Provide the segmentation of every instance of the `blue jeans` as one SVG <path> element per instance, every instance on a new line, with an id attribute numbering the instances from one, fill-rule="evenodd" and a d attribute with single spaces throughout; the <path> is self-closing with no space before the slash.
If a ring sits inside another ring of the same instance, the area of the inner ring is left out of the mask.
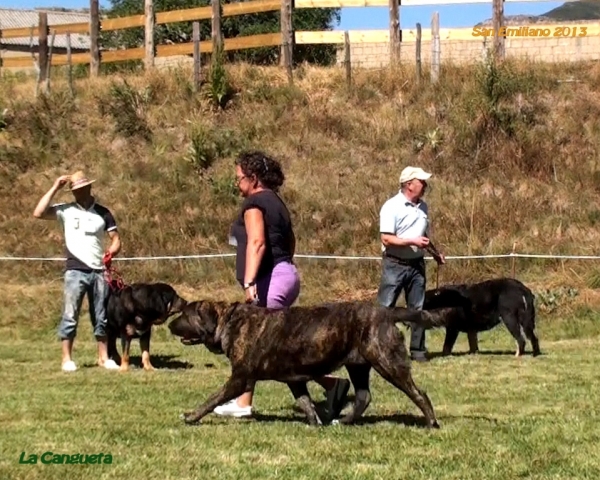
<path id="1" fill-rule="evenodd" d="M 90 316 L 96 339 L 106 337 L 106 329 L 107 321 L 105 307 L 105 303 L 108 293 L 108 285 L 105 280 L 102 272 L 84 272 L 76 270 L 66 270 L 64 278 L 64 305 L 61 320 L 58 329 L 58 335 L 61 340 L 71 339 L 75 338 L 79 316 L 84 296 L 87 294 Z"/>
<path id="2" fill-rule="evenodd" d="M 425 265 L 423 259 L 415 261 L 410 265 L 406 265 L 384 256 L 382 262 L 382 273 L 381 280 L 378 292 L 378 303 L 388 308 L 395 306 L 398 298 L 402 290 L 404 290 L 407 307 L 412 309 L 421 310 L 424 303 L 426 282 L 425 275 Z M 423 354 L 426 352 L 425 343 L 425 329 L 419 325 L 413 324 L 411 331 L 410 349 L 412 353 Z"/>

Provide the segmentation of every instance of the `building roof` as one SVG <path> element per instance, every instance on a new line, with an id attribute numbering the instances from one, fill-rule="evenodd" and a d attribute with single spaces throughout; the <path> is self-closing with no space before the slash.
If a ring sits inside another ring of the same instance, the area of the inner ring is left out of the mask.
<path id="1" fill-rule="evenodd" d="M 80 11 L 63 11 L 47 10 L 43 9 L 35 10 L 0 8 L 0 29 L 19 28 L 25 28 L 38 25 L 39 21 L 39 13 L 43 12 L 47 13 L 48 23 L 49 27 L 58 24 L 89 22 L 89 13 Z M 89 50 L 90 46 L 89 36 L 84 34 L 71 34 L 71 49 Z M 8 45 L 23 46 L 30 46 L 30 37 L 4 39 L 0 37 L 0 46 Z M 54 47 L 59 48 L 67 48 L 66 35 L 57 35 L 54 40 Z M 32 44 L 38 46 L 38 37 L 34 35 Z M 48 36 L 48 43 L 52 39 Z"/>

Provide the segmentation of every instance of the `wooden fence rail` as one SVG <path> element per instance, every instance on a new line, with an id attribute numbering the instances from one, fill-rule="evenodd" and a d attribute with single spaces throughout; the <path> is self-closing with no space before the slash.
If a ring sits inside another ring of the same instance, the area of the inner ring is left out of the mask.
<path id="1" fill-rule="evenodd" d="M 212 4 L 208 6 L 155 13 L 152 0 L 145 0 L 145 14 L 116 18 L 101 18 L 98 13 L 98 0 L 91 0 L 90 21 L 53 25 L 48 25 L 44 13 L 40 13 L 39 25 L 30 27 L 0 29 L 0 40 L 36 37 L 40 39 L 37 59 L 32 55 L 0 58 L 0 68 L 25 68 L 36 66 L 42 67 L 41 75 L 44 80 L 48 69 L 43 67 L 79 64 L 89 64 L 92 77 L 98 74 L 100 63 L 144 60 L 146 68 L 154 67 L 154 58 L 184 55 L 195 55 L 196 62 L 200 53 L 211 53 L 221 42 L 225 51 L 265 47 L 280 46 L 281 65 L 286 68 L 291 83 L 294 44 L 339 44 L 345 46 L 344 63 L 350 73 L 350 44 L 363 43 L 387 43 L 390 47 L 390 63 L 397 64 L 401 60 L 400 49 L 402 44 L 418 42 L 420 66 L 420 41 L 434 41 L 434 56 L 439 62 L 439 40 L 472 40 L 481 42 L 482 38 L 473 36 L 473 28 L 453 29 L 439 28 L 438 34 L 432 34 L 432 30 L 439 27 L 435 13 L 432 19 L 432 28 L 400 29 L 400 8 L 406 6 L 446 4 L 489 4 L 493 13 L 493 25 L 503 25 L 504 15 L 503 3 L 522 0 L 256 0 L 221 5 L 222 0 L 212 0 Z M 292 9 L 316 8 L 365 7 L 370 6 L 389 7 L 389 28 L 385 30 L 349 31 L 295 31 L 292 21 Z M 252 14 L 279 11 L 281 18 L 280 32 L 232 38 L 222 38 L 221 18 Z M 212 20 L 211 40 L 165 45 L 154 45 L 154 29 L 156 25 L 184 22 L 197 22 L 203 20 Z M 141 26 L 145 31 L 145 42 L 141 47 L 116 50 L 101 50 L 99 43 L 100 32 L 116 31 Z M 90 35 L 90 52 L 83 53 L 69 51 L 68 55 L 60 53 L 48 54 L 48 36 L 75 34 Z M 504 39 L 489 39 L 500 57 L 504 57 Z M 600 24 L 586 24 L 587 36 L 600 36 Z"/>

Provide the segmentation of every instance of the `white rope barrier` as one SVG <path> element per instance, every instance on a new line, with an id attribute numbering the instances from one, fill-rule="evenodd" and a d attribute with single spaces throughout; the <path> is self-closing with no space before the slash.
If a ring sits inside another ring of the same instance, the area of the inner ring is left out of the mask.
<path id="1" fill-rule="evenodd" d="M 485 255 L 445 256 L 446 260 L 488 259 L 497 258 L 534 258 L 543 259 L 598 260 L 600 256 L 590 255 L 562 255 L 540 254 L 524 254 L 512 252 L 508 254 L 493 254 Z M 221 253 L 219 254 L 185 255 L 163 256 L 129 257 L 115 257 L 112 261 L 138 261 L 161 260 L 178 260 L 199 259 L 218 258 L 235 257 L 235 253 Z M 355 256 L 333 255 L 303 254 L 296 254 L 293 258 L 336 260 L 381 260 L 382 256 Z M 64 261 L 67 259 L 56 257 L 26 257 L 0 256 L 0 261 Z M 426 260 L 433 260 L 433 257 L 425 257 Z"/>

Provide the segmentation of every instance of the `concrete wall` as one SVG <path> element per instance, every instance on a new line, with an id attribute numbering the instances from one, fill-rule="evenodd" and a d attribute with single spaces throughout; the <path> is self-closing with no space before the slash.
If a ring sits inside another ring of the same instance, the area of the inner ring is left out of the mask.
<path id="1" fill-rule="evenodd" d="M 505 51 L 507 57 L 528 58 L 544 62 L 555 62 L 589 60 L 600 60 L 600 36 L 595 36 L 561 38 L 533 37 L 505 38 Z M 440 40 L 441 52 L 441 62 L 458 64 L 471 62 L 482 59 L 486 48 L 493 48 L 493 37 L 486 37 L 485 42 L 482 37 L 471 40 Z M 373 68 L 380 68 L 388 65 L 390 56 L 388 43 L 358 43 L 350 45 L 352 67 Z M 408 62 L 415 64 L 416 44 L 413 40 L 401 43 L 401 59 L 403 63 Z M 431 64 L 431 41 L 423 41 L 421 45 L 421 57 L 423 66 Z M 338 63 L 343 62 L 344 55 L 343 48 L 338 51 L 337 58 Z"/>

